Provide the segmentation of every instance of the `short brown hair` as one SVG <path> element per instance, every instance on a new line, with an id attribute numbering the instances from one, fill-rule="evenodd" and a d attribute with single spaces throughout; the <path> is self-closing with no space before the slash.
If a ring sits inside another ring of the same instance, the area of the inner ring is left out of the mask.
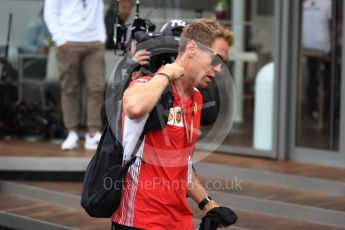
<path id="1" fill-rule="evenodd" d="M 198 19 L 187 25 L 184 29 L 181 35 L 181 40 L 179 50 L 182 54 L 185 50 L 188 40 L 193 40 L 209 47 L 211 46 L 215 39 L 220 38 L 224 38 L 227 43 L 232 47 L 234 40 L 234 36 L 232 31 L 228 28 L 222 25 L 214 19 L 209 19 L 206 18 L 202 19 Z"/>

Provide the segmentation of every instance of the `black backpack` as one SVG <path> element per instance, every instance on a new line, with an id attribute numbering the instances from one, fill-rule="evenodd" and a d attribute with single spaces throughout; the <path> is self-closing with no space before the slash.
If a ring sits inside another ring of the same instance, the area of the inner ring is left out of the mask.
<path id="1" fill-rule="evenodd" d="M 119 112 L 117 116 L 112 116 L 117 119 L 110 119 L 106 124 L 95 154 L 92 158 L 85 172 L 82 192 L 81 197 L 81 205 L 90 216 L 102 218 L 110 218 L 118 207 L 121 200 L 123 181 L 126 174 L 130 166 L 134 163 L 137 158 L 136 154 L 145 134 L 149 131 L 165 128 L 168 118 L 169 110 L 172 105 L 172 86 L 168 85 L 157 104 L 151 112 L 145 124 L 144 131 L 136 144 L 130 160 L 124 165 L 122 165 L 123 159 L 123 148 L 120 140 L 122 140 L 121 133 L 121 118 L 122 108 L 121 103 L 116 104 L 120 107 L 116 110 Z M 117 103 L 114 99 L 120 95 L 121 97 L 128 86 L 130 82 L 130 77 L 126 77 L 115 91 L 114 97 L 111 97 L 110 103 Z M 113 131 L 117 132 L 115 135 Z"/>

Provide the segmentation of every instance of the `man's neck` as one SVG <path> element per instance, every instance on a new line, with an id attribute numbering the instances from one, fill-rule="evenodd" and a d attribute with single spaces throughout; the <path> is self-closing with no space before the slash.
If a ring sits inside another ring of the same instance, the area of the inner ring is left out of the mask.
<path id="1" fill-rule="evenodd" d="M 178 59 L 174 62 L 177 64 L 181 66 L 185 69 L 184 76 L 174 81 L 175 83 L 176 89 L 178 92 L 179 96 L 183 98 L 187 98 L 191 96 L 193 93 L 194 87 L 194 83 L 192 80 L 191 76 L 188 75 L 188 64 L 187 64 L 180 59 Z"/>

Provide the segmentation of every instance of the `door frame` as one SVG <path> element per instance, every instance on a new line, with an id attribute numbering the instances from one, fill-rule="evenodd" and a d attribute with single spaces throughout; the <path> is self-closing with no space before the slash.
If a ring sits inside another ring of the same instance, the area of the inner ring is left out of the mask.
<path id="1" fill-rule="evenodd" d="M 341 63 L 343 67 L 341 70 L 341 89 L 340 104 L 341 108 L 340 113 L 339 150 L 331 151 L 333 150 L 322 150 L 296 146 L 296 126 L 298 117 L 297 104 L 297 91 L 299 72 L 299 56 L 300 28 L 300 18 L 301 4 L 298 3 L 302 0 L 295 0 L 286 2 L 289 6 L 284 9 L 286 15 L 290 15 L 285 23 L 283 22 L 282 26 L 288 25 L 287 29 L 290 33 L 290 40 L 287 39 L 282 42 L 284 42 L 283 47 L 289 47 L 286 54 L 286 56 L 290 59 L 280 67 L 285 70 L 290 65 L 291 75 L 288 70 L 287 73 L 291 76 L 285 76 L 283 77 L 291 79 L 291 85 L 287 84 L 288 92 L 282 96 L 286 96 L 291 99 L 286 101 L 287 109 L 281 112 L 287 111 L 290 116 L 285 121 L 289 131 L 285 139 L 288 144 L 288 148 L 280 153 L 281 156 L 286 159 L 290 159 L 303 162 L 334 166 L 339 167 L 345 167 L 345 101 L 345 75 L 345 45 L 342 46 L 342 58 Z M 345 24 L 343 21 L 342 43 L 345 44 Z M 345 11 L 345 4 L 343 4 L 343 11 Z M 280 54 L 284 57 L 284 52 Z"/>

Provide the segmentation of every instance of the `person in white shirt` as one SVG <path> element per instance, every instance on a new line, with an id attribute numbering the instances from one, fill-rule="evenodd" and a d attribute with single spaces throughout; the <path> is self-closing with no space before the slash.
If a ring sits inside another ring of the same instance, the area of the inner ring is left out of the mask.
<path id="1" fill-rule="evenodd" d="M 58 68 L 60 73 L 61 93 L 61 100 L 64 123 L 69 132 L 68 136 L 61 146 L 62 150 L 71 150 L 78 147 L 79 138 L 77 134 L 77 130 L 79 123 L 78 99 L 79 71 L 81 67 L 86 78 L 87 90 L 87 125 L 88 131 L 86 134 L 84 147 L 87 149 L 96 149 L 101 135 L 99 131 L 101 128 L 100 109 L 103 102 L 105 83 L 104 43 L 106 38 L 104 20 L 104 5 L 103 0 L 45 0 L 44 17 L 49 30 L 57 47 L 57 56 Z"/>
<path id="2" fill-rule="evenodd" d="M 303 5 L 303 46 L 304 50 L 308 50 L 317 51 L 317 53 L 327 55 L 331 52 L 331 28 L 332 8 L 332 4 L 331 0 L 304 0 Z M 306 94 L 307 100 L 307 112 L 314 118 L 318 118 L 317 105 L 317 91 L 319 83 L 318 78 L 320 70 L 320 65 L 322 62 L 322 55 L 310 55 L 309 53 L 306 57 L 308 71 L 307 80 Z"/>
<path id="3" fill-rule="evenodd" d="M 303 47 L 309 49 L 324 51 L 326 53 L 330 52 L 331 48 L 331 36 L 330 23 L 332 16 L 332 4 L 331 0 L 305 0 L 303 3 Z"/>

